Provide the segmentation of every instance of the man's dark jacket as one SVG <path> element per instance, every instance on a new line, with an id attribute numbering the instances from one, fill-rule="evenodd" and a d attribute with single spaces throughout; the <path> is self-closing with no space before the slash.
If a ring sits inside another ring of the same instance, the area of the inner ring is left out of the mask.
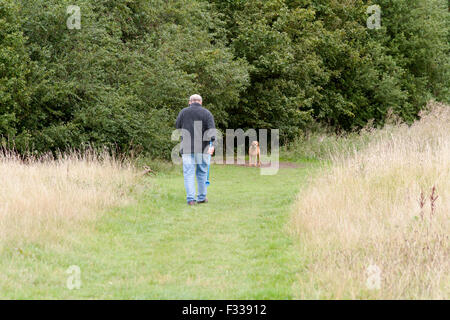
<path id="1" fill-rule="evenodd" d="M 214 143 L 216 136 L 215 125 L 214 118 L 210 111 L 203 107 L 198 103 L 193 103 L 188 107 L 183 109 L 179 114 L 176 121 L 176 129 L 182 129 L 182 140 L 180 154 L 207 153 L 210 141 Z"/>

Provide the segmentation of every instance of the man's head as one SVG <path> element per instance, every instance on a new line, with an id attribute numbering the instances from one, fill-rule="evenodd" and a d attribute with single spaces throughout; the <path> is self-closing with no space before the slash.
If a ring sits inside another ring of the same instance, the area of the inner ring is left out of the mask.
<path id="1" fill-rule="evenodd" d="M 201 105 L 202 103 L 202 97 L 200 95 L 196 94 L 194 95 L 192 95 L 189 100 L 189 104 L 198 103 Z"/>

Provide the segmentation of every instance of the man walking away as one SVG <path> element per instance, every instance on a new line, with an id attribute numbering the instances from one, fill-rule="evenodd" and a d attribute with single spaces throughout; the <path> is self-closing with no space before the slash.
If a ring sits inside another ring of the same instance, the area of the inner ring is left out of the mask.
<path id="1" fill-rule="evenodd" d="M 202 97 L 199 95 L 192 95 L 189 100 L 189 107 L 183 109 L 179 114 L 176 121 L 176 129 L 182 129 L 181 155 L 182 153 L 184 181 L 187 197 L 187 203 L 191 206 L 197 204 L 208 203 L 206 185 L 207 173 L 210 157 L 214 153 L 215 129 L 215 125 L 214 118 L 210 111 L 202 107 Z M 195 175 L 197 179 L 198 191 L 198 197 L 195 196 Z"/>

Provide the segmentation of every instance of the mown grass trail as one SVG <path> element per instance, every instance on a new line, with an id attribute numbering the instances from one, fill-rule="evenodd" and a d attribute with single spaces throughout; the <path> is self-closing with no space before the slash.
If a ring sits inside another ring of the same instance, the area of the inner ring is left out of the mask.
<path id="1" fill-rule="evenodd" d="M 212 166 L 212 185 L 209 189 L 209 204 L 190 207 L 186 206 L 181 167 L 146 179 L 144 191 L 140 193 L 137 201 L 129 206 L 106 212 L 90 232 L 76 233 L 63 245 L 23 248 L 29 255 L 10 254 L 11 262 L 9 269 L 15 279 L 3 287 L 2 297 L 26 298 L 163 299 L 290 299 L 295 297 L 295 283 L 305 264 L 295 247 L 295 242 L 288 232 L 288 225 L 294 199 L 313 168 L 310 164 L 295 168 L 280 169 L 276 176 L 261 176 L 258 169 L 233 166 Z M 81 269 L 82 284 L 80 290 L 67 290 L 65 270 L 71 265 L 78 265 Z M 30 275 L 28 280 L 18 276 L 16 272 Z"/>

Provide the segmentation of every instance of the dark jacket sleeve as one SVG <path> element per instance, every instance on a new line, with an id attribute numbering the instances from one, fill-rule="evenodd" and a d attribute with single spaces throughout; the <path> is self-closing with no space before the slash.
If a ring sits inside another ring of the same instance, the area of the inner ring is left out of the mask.
<path id="1" fill-rule="evenodd" d="M 214 118 L 211 112 L 208 112 L 208 115 L 206 121 L 206 130 L 216 129 L 215 124 Z M 212 141 L 215 146 L 215 144 L 214 143 L 216 139 L 216 134 L 215 130 L 212 130 L 213 134 L 211 134 L 210 139 L 211 143 Z"/>
<path id="2" fill-rule="evenodd" d="M 182 118 L 183 110 L 181 111 L 180 112 L 177 117 L 175 125 L 176 129 L 181 129 L 182 127 Z"/>

